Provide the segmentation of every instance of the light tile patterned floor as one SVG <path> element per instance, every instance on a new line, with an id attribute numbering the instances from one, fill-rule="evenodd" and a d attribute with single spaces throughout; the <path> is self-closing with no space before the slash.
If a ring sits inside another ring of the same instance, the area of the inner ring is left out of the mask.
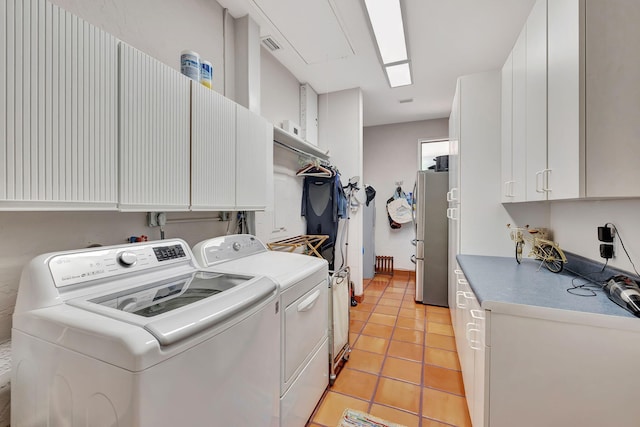
<path id="1" fill-rule="evenodd" d="M 415 304 L 415 283 L 412 275 L 400 272 L 393 276 L 379 275 L 365 284 L 364 300 L 350 311 L 350 341 L 352 348 L 350 359 L 339 374 L 334 385 L 326 392 L 307 425 L 311 427 L 335 427 L 346 407 L 367 412 L 384 419 L 411 427 L 471 426 L 465 399 L 462 378 L 448 308 Z"/>

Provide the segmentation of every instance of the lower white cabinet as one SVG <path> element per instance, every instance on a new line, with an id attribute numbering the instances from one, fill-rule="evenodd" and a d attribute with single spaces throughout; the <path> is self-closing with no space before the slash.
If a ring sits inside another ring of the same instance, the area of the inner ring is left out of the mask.
<path id="1" fill-rule="evenodd" d="M 457 349 L 461 367 L 467 403 L 471 420 L 474 427 L 489 425 L 485 420 L 485 386 L 486 364 L 486 343 L 485 336 L 487 312 L 482 309 L 461 270 L 456 268 L 454 275 L 456 277 L 455 304 L 451 309 Z"/>
<path id="2" fill-rule="evenodd" d="M 573 426 L 590 427 L 613 426 L 637 426 L 640 414 L 635 391 L 637 387 L 632 368 L 640 358 L 640 347 L 634 344 L 640 340 L 640 331 L 636 325 L 636 319 L 518 304 L 486 302 L 492 306 L 492 310 L 482 309 L 463 273 L 458 270 L 452 273 L 456 276 L 456 303 L 451 308 L 451 312 L 469 412 L 473 427 L 556 427 Z"/>

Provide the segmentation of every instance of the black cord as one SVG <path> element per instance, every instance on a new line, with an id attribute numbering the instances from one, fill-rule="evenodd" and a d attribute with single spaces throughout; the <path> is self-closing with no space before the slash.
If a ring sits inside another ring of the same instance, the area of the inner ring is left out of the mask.
<path id="1" fill-rule="evenodd" d="M 584 275 L 568 270 L 579 276 L 573 278 L 571 283 L 572 287 L 566 289 L 567 292 L 571 294 L 576 296 L 589 297 L 593 297 L 597 295 L 596 291 L 601 291 L 603 286 L 602 284 L 591 279 L 587 276 L 604 272 L 608 264 L 609 259 L 606 259 L 606 261 L 601 269 L 598 271 L 591 272 Z M 575 282 L 578 279 L 582 279 L 587 280 L 582 285 L 576 285 Z"/>

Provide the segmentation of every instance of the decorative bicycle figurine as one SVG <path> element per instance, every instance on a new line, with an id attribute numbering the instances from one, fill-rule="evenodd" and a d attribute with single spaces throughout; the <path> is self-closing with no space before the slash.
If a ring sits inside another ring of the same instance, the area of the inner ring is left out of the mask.
<path id="1" fill-rule="evenodd" d="M 549 271 L 556 273 L 561 272 L 567 260 L 565 255 L 557 243 L 547 239 L 547 234 L 545 230 L 541 229 L 530 229 L 528 224 L 524 227 L 511 227 L 511 223 L 506 225 L 510 230 L 510 237 L 515 243 L 515 255 L 517 263 L 520 264 L 522 259 L 523 249 L 525 242 L 531 246 L 531 250 L 529 256 L 541 261 Z"/>

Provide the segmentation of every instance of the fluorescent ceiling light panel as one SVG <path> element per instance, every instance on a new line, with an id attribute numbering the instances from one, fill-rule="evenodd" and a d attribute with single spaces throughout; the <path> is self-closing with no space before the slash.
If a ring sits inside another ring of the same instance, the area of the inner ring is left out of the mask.
<path id="1" fill-rule="evenodd" d="M 399 0 L 365 0 L 365 3 L 383 64 L 387 64 L 404 61 L 408 60 L 401 9 Z"/>
<path id="2" fill-rule="evenodd" d="M 385 68 L 388 78 L 391 87 L 395 87 L 404 86 L 412 84 L 410 68 L 408 63 L 398 64 L 389 66 L 385 66 Z"/>

